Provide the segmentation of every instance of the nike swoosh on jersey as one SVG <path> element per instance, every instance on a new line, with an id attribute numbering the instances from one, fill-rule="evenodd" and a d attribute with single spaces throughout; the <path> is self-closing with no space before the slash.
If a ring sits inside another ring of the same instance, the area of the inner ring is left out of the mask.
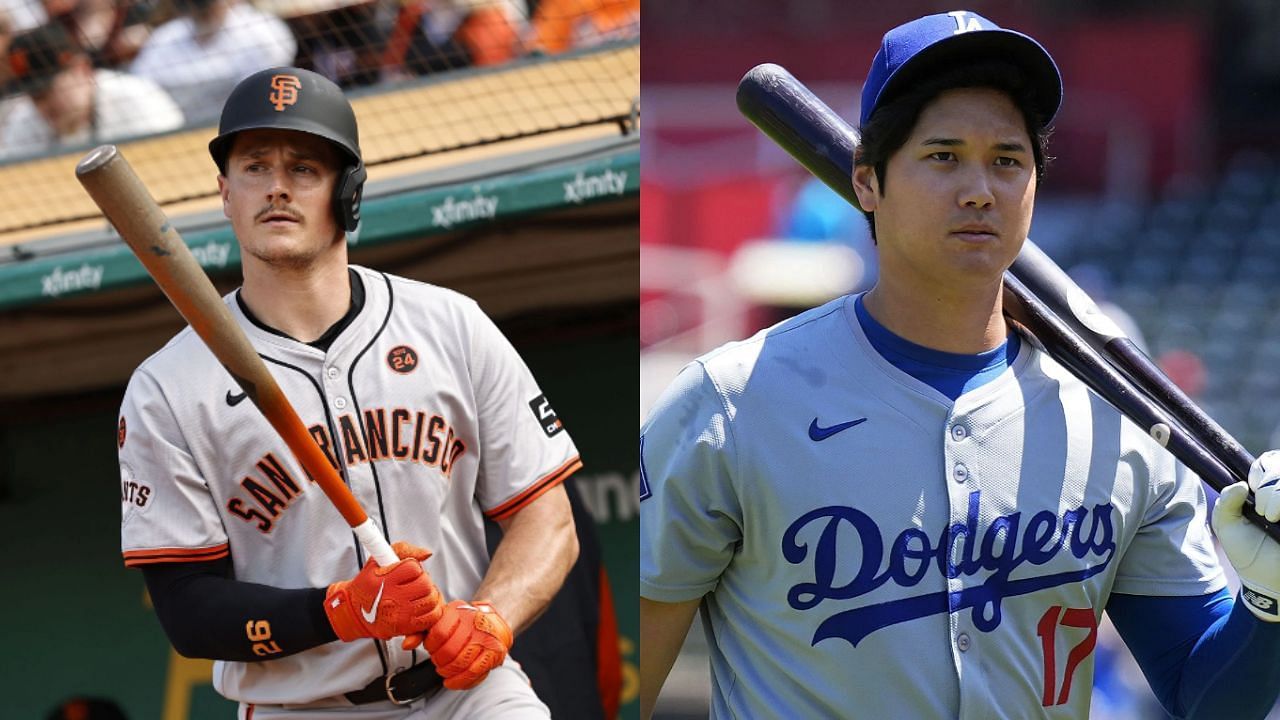
<path id="1" fill-rule="evenodd" d="M 385 587 L 385 581 L 382 582 L 369 610 L 361 609 L 361 613 L 365 621 L 370 624 L 374 623 L 376 619 L 382 594 Z"/>
<path id="2" fill-rule="evenodd" d="M 818 420 L 815 416 L 808 429 L 809 438 L 816 442 L 824 440 L 844 430 L 864 422 L 868 419 L 866 417 L 823 428 L 818 425 Z"/>
<path id="3" fill-rule="evenodd" d="M 248 397 L 246 393 L 233 394 L 232 391 L 228 390 L 225 398 L 228 405 L 234 407 Z"/>

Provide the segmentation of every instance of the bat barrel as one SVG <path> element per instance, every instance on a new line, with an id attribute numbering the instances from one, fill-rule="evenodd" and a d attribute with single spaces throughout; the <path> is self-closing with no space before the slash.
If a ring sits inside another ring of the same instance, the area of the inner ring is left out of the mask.
<path id="1" fill-rule="evenodd" d="M 76 168 L 76 176 L 81 177 L 94 173 L 120 155 L 115 145 L 103 145 L 94 149 L 78 162 Z"/>
<path id="2" fill-rule="evenodd" d="M 226 329 L 236 325 L 226 305 L 180 236 L 129 163 L 115 146 L 97 147 L 77 164 L 77 178 L 173 305 L 240 384 L 252 401 L 262 409 L 266 389 L 276 385 L 248 341 L 232 342 Z"/>
<path id="3" fill-rule="evenodd" d="M 856 132 L 841 118 L 784 68 L 771 62 L 752 67 L 739 83 L 736 99 L 740 111 L 765 134 L 847 201 L 858 208 L 858 201 L 852 187 L 853 157 L 857 142 Z"/>

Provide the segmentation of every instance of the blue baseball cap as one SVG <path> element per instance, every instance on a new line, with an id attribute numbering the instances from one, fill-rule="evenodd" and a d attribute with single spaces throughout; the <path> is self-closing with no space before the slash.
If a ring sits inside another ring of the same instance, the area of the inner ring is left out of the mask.
<path id="1" fill-rule="evenodd" d="M 899 95 L 918 81 L 943 69 L 975 60 L 994 59 L 1005 60 L 1021 68 L 1027 75 L 1034 91 L 1036 108 L 1047 123 L 1053 119 L 1061 104 L 1063 90 L 1061 76 L 1053 58 L 1037 41 L 1022 33 L 1001 28 L 986 18 L 969 11 L 955 11 L 922 17 L 894 28 L 884 35 L 880 48 L 873 59 L 862 93 L 860 122 L 864 125 L 879 106 Z"/>

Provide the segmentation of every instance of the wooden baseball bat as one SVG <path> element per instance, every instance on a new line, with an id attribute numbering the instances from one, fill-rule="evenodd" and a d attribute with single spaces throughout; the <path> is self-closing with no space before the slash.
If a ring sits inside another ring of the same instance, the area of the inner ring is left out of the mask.
<path id="1" fill-rule="evenodd" d="M 1056 285 L 1059 275 L 1043 271 L 1047 262 L 1064 278 L 1065 273 L 1028 238 L 1018 260 L 1025 256 L 1031 259 L 1014 265 L 1004 276 L 1004 313 L 1029 331 L 1053 358 L 1110 404 L 1149 433 L 1216 491 L 1247 477 L 1248 463 L 1240 475 L 1240 463 L 1248 456 L 1228 451 L 1230 446 L 1243 449 L 1215 424 L 1206 425 L 1207 416 L 1188 397 L 1168 408 L 1152 399 L 1171 394 L 1160 386 L 1177 387 L 1162 373 L 1154 375 L 1138 361 L 1132 378 L 1119 371 L 1040 298 L 1040 293 L 1067 296 L 1069 291 Z M 738 85 L 737 104 L 743 115 L 836 193 L 857 207 L 858 201 L 852 188 L 853 156 L 858 133 L 785 69 L 772 63 L 753 67 Z M 1244 507 L 1245 516 L 1280 542 L 1280 528 L 1257 515 L 1251 496 Z M 1122 350 L 1106 353 L 1110 356 L 1126 354 Z"/>
<path id="2" fill-rule="evenodd" d="M 1046 307 L 1065 321 L 1071 329 L 1142 388 L 1164 408 L 1183 423 L 1238 479 L 1246 480 L 1255 457 L 1248 451 L 1177 386 L 1124 332 L 1119 326 L 1104 314 L 1082 288 L 1037 246 L 1028 243 L 1015 260 L 1010 271 L 1042 299 Z"/>
<path id="3" fill-rule="evenodd" d="M 350 526 L 368 555 L 383 567 L 399 559 L 313 439 L 205 273 L 130 165 L 113 145 L 103 145 L 88 153 L 76 166 L 77 178 L 169 299 L 287 444 L 308 474 L 313 478 Z"/>

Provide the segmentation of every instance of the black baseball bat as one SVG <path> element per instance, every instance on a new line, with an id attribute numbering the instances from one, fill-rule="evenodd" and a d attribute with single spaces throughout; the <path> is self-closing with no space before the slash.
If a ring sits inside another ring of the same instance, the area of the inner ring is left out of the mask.
<path id="1" fill-rule="evenodd" d="M 1213 455 L 1208 447 L 1136 384 L 1105 359 L 1016 275 L 1008 271 L 1004 278 L 1004 312 L 1010 320 L 1024 327 L 1038 340 L 1045 351 L 1108 403 L 1141 427 L 1210 486 L 1220 490 L 1238 481 L 1229 468 Z M 1250 498 L 1245 507 L 1245 515 L 1275 539 L 1280 542 L 1280 527 L 1270 523 L 1258 515 Z"/>
<path id="2" fill-rule="evenodd" d="M 1186 409 L 1196 404 L 1183 394 L 1184 402 L 1168 409 L 1151 398 L 1160 397 L 1159 379 L 1177 389 L 1162 372 L 1155 377 L 1138 370 L 1132 378 L 1120 372 L 1040 298 L 1046 290 L 1051 297 L 1067 297 L 1067 289 L 1052 290 L 1059 275 L 1043 271 L 1046 262 L 1065 278 L 1061 269 L 1028 238 L 1019 257 L 1026 255 L 1032 259 L 1015 268 L 1038 270 L 1022 277 L 1011 268 L 1004 276 L 1004 309 L 1007 316 L 1030 331 L 1047 353 L 1111 405 L 1150 434 L 1216 491 L 1247 477 L 1248 463 L 1239 474 L 1240 456 L 1228 457 L 1227 443 L 1208 440 L 1215 434 L 1204 421 L 1208 416 L 1197 407 L 1194 413 Z M 785 69 L 775 64 L 762 64 L 751 69 L 738 85 L 737 104 L 743 115 L 824 183 L 856 207 L 858 203 L 852 188 L 853 155 L 857 142 L 857 132 Z M 1280 542 L 1280 529 L 1257 514 L 1251 497 L 1246 503 L 1244 515 Z M 1216 423 L 1212 424 L 1221 437 L 1230 438 Z"/>
<path id="3" fill-rule="evenodd" d="M 1090 297 L 1039 247 L 1029 243 L 1015 260 L 1010 272 L 1019 278 L 1041 298 L 1046 306 L 1061 318 L 1095 350 L 1107 358 L 1185 426 L 1239 479 L 1246 480 L 1255 457 L 1189 397 L 1112 321 L 1101 311 Z"/>

